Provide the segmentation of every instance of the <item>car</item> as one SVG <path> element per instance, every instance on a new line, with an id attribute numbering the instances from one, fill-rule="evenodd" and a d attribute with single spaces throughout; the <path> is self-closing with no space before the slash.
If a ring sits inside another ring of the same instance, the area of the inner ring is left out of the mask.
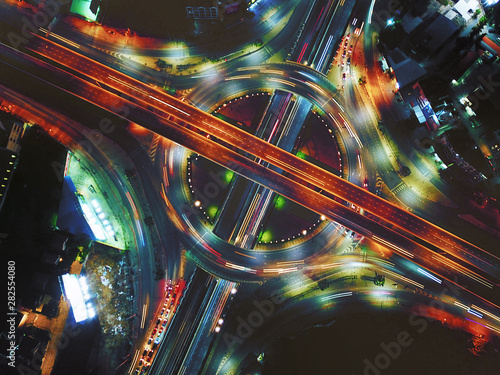
<path id="1" fill-rule="evenodd" d="M 161 320 L 162 319 L 158 319 L 156 323 L 156 327 L 157 326 L 160 324 Z"/>
<path id="2" fill-rule="evenodd" d="M 360 28 L 356 28 L 354 32 L 355 35 L 360 35 L 361 31 Z"/>
<path id="3" fill-rule="evenodd" d="M 363 186 L 366 190 L 368 187 L 368 180 L 369 179 L 365 178 L 363 184 Z"/>
<path id="4" fill-rule="evenodd" d="M 166 326 L 168 321 L 167 318 L 165 318 L 162 324 L 163 328 L 164 327 Z"/>
<path id="5" fill-rule="evenodd" d="M 347 65 L 350 65 L 351 61 L 351 57 L 350 56 L 347 60 Z"/>
<path id="6" fill-rule="evenodd" d="M 166 309 L 164 306 L 160 314 L 161 315 L 163 315 L 165 313 Z"/>
<path id="7" fill-rule="evenodd" d="M 151 337 L 153 337 L 156 333 L 158 329 L 158 328 L 155 327 L 153 330 Z"/>
<path id="8" fill-rule="evenodd" d="M 148 349 L 145 349 L 142 355 L 142 357 L 146 356 L 147 352 L 148 354 Z"/>
<path id="9" fill-rule="evenodd" d="M 349 39 L 350 35 L 350 33 L 348 33 L 346 37 L 347 41 Z"/>
<path id="10" fill-rule="evenodd" d="M 344 81 L 346 78 L 346 73 L 343 73 L 342 78 Z"/>
<path id="11" fill-rule="evenodd" d="M 342 58 L 345 58 L 346 54 L 346 50 L 344 49 L 342 56 Z"/>
<path id="12" fill-rule="evenodd" d="M 353 49 L 353 45 L 350 45 L 349 50 L 348 48 L 348 53 L 351 54 Z"/>
<path id="13" fill-rule="evenodd" d="M 148 341 L 148 345 L 150 345 L 152 343 L 153 339 L 151 336 Z"/>

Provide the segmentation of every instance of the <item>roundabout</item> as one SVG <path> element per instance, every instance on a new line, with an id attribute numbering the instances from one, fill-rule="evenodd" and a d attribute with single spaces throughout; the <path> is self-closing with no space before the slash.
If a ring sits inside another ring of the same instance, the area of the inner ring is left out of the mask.
<path id="1" fill-rule="evenodd" d="M 193 239 L 191 248 L 186 249 L 200 266 L 210 272 L 235 281 L 260 281 L 264 278 L 288 271 L 287 264 L 308 264 L 315 257 L 326 252 L 342 251 L 351 241 L 344 236 L 348 233 L 346 228 L 285 198 L 273 192 L 269 193 L 267 211 L 256 209 L 256 215 L 264 218 L 253 228 L 255 239 L 244 244 L 238 238 L 234 224 L 245 222 L 245 218 L 237 215 L 237 210 L 233 210 L 231 219 L 224 218 L 223 208 L 238 206 L 238 200 L 230 202 L 230 191 L 236 189 L 237 174 L 196 154 L 172 144 L 167 145 L 165 150 L 164 185 L 170 187 L 163 193 L 177 226 L 186 234 L 186 240 Z M 292 63 L 285 63 L 245 68 L 234 75 L 216 81 L 216 75 L 207 74 L 205 85 L 192 92 L 184 99 L 217 117 L 252 134 L 256 134 L 275 93 L 291 97 L 292 102 L 300 100 L 306 101 L 310 109 L 300 125 L 299 135 L 294 143 L 293 152 L 301 158 L 316 164 L 344 178 L 349 178 L 349 172 L 358 168 L 358 151 L 349 146 L 354 142 L 345 129 L 348 118 L 336 89 L 323 75 L 305 66 Z M 230 231 L 219 224 L 225 220 Z M 252 217 L 247 217 L 246 221 L 252 221 Z"/>

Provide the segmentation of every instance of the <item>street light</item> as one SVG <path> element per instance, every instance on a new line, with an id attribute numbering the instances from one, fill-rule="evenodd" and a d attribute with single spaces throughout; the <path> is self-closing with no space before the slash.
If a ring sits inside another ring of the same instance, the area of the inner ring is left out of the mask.
<path id="1" fill-rule="evenodd" d="M 390 19 L 388 19 L 387 22 L 387 26 L 390 26 L 394 25 L 394 19 L 392 18 Z"/>

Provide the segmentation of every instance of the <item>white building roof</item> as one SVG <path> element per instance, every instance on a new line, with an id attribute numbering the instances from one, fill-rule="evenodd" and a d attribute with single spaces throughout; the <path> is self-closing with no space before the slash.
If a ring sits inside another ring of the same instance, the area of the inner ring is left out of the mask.
<path id="1" fill-rule="evenodd" d="M 469 20 L 477 9 L 479 9 L 479 1 L 477 0 L 461 0 L 455 4 L 454 9 L 467 21 Z"/>

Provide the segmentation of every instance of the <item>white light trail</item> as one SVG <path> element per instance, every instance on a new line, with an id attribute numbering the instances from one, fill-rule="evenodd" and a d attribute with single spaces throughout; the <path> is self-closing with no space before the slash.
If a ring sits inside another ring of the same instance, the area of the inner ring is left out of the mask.
<path id="1" fill-rule="evenodd" d="M 477 306 L 473 304 L 471 307 L 476 310 L 498 321 L 500 321 L 500 317 L 497 316 Z"/>
<path id="2" fill-rule="evenodd" d="M 442 280 L 441 280 L 430 273 L 420 268 L 417 268 L 417 271 L 434 281 L 440 284 L 442 283 Z"/>
<path id="3" fill-rule="evenodd" d="M 145 325 L 146 314 L 147 308 L 147 304 L 144 304 L 143 307 L 142 313 L 141 324 L 140 328 L 143 329 Z"/>
<path id="4" fill-rule="evenodd" d="M 372 238 L 377 241 L 381 242 L 385 245 L 386 245 L 395 250 L 402 253 L 411 258 L 415 257 L 414 256 L 413 254 L 403 249 L 398 246 L 391 243 L 379 237 L 375 236 L 372 237 Z"/>
<path id="5" fill-rule="evenodd" d="M 330 300 L 339 298 L 352 296 L 352 292 L 342 292 L 330 296 L 324 297 L 322 297 L 322 301 L 324 302 Z"/>
<path id="6" fill-rule="evenodd" d="M 76 48 L 80 48 L 80 45 L 70 40 L 59 35 L 55 34 L 51 32 L 50 35 L 57 39 L 62 41 L 66 43 L 75 47 Z M 39 30 L 46 34 L 48 33 L 48 30 L 44 28 L 39 28 Z"/>
<path id="7" fill-rule="evenodd" d="M 190 116 L 190 114 L 186 112 L 181 110 L 174 106 L 159 99 L 151 95 L 149 95 L 150 98 L 162 103 L 163 104 L 168 106 L 188 116 Z"/>

